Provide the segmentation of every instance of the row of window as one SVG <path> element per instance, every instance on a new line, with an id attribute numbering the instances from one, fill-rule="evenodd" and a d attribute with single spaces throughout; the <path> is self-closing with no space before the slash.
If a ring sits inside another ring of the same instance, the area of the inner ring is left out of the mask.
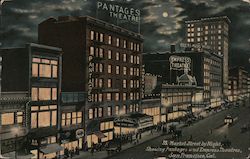
<path id="1" fill-rule="evenodd" d="M 48 111 L 32 112 L 31 115 L 31 128 L 38 128 L 47 127 L 56 126 L 57 122 L 57 111 L 55 110 L 53 111 Z"/>
<path id="2" fill-rule="evenodd" d="M 138 112 L 139 110 L 139 105 L 137 104 L 133 104 L 135 105 L 129 105 L 129 108 L 127 105 L 119 106 L 115 106 L 115 115 L 121 115 L 131 112 Z M 88 118 L 91 119 L 102 117 L 103 117 L 103 108 L 101 107 L 97 108 L 90 108 L 88 111 Z M 107 109 L 107 116 L 112 116 L 113 114 L 112 106 L 108 106 Z M 110 128 L 110 126 L 105 126 L 101 124 L 101 128 L 103 128 L 105 130 Z M 104 124 L 106 124 L 105 122 Z"/>
<path id="3" fill-rule="evenodd" d="M 46 88 L 32 87 L 31 95 L 32 97 L 32 101 L 36 101 L 49 100 L 57 100 L 57 88 Z"/>
<path id="4" fill-rule="evenodd" d="M 101 58 L 105 58 L 105 57 L 110 60 L 114 58 L 114 54 L 115 56 L 115 60 L 120 61 L 120 60 L 124 62 L 127 62 L 128 60 L 128 55 L 125 53 L 115 52 L 115 55 L 112 50 L 108 50 L 106 55 L 104 48 L 103 50 L 103 48 L 97 48 L 99 47 L 94 48 L 92 45 L 90 48 L 89 59 L 90 62 L 93 58 L 92 56 L 98 57 Z M 136 55 L 130 55 L 130 63 L 136 64 L 140 64 L 140 57 Z"/>
<path id="5" fill-rule="evenodd" d="M 62 121 L 61 125 L 64 126 L 69 126 L 75 124 L 81 124 L 82 122 L 82 112 L 72 112 L 68 113 L 62 113 Z"/>
<path id="6" fill-rule="evenodd" d="M 128 100 L 127 95 L 127 93 L 121 93 L 123 94 L 117 93 L 93 93 L 92 96 L 92 101 L 95 102 L 111 101 L 113 100 L 117 101 L 124 100 L 122 101 Z M 138 100 L 140 99 L 140 95 L 139 92 L 134 93 L 132 92 L 130 93 L 129 94 L 129 100 Z M 106 99 L 105 97 L 106 94 Z M 122 94 L 122 98 L 121 96 Z"/>
<path id="7" fill-rule="evenodd" d="M 32 58 L 32 76 L 35 77 L 53 78 L 57 78 L 58 70 L 58 61 L 54 60 L 45 59 L 37 58 Z"/>
<path id="8" fill-rule="evenodd" d="M 121 72 L 121 66 L 117 65 L 114 67 L 113 66 L 112 64 L 108 64 L 107 67 L 107 73 L 111 74 L 113 70 L 115 68 L 115 74 L 119 75 Z M 102 63 L 94 63 L 94 72 L 98 72 L 103 73 L 105 71 L 104 68 L 104 64 Z M 135 68 L 131 67 L 130 70 L 130 75 L 133 76 L 139 76 L 140 74 L 140 70 L 139 68 Z M 126 66 L 123 66 L 122 69 L 122 73 L 123 75 L 127 75 L 128 74 L 128 70 Z"/>
<path id="9" fill-rule="evenodd" d="M 205 30 L 212 29 L 221 29 L 222 27 L 222 25 L 220 24 L 216 24 L 218 25 L 212 24 L 214 25 L 206 25 L 204 26 Z M 187 26 L 189 27 L 187 28 L 191 30 L 189 31 L 194 31 L 194 26 L 195 28 L 194 24 L 188 24 Z M 203 29 L 203 27 L 196 27 L 197 31 L 202 31 Z"/>
<path id="10" fill-rule="evenodd" d="M 140 44 L 132 42 L 130 42 L 124 39 L 123 40 L 117 37 L 114 37 L 110 35 L 109 36 L 108 34 L 106 39 L 105 37 L 106 35 L 104 33 L 100 33 L 96 31 L 91 30 L 90 33 L 90 39 L 96 41 L 103 42 L 107 44 L 116 46 L 117 47 L 121 47 L 125 49 L 128 48 L 133 51 L 140 51 Z"/>
<path id="11" fill-rule="evenodd" d="M 93 84 L 92 86 L 97 88 L 101 88 L 105 87 L 106 83 L 107 84 L 107 88 L 113 88 L 114 86 L 114 84 L 113 79 L 107 79 L 107 82 L 105 82 L 103 78 L 92 78 L 92 82 Z M 139 80 L 130 80 L 130 88 L 140 88 L 140 84 Z M 123 82 L 123 88 L 127 88 L 127 81 L 129 81 L 124 79 Z"/>
<path id="12" fill-rule="evenodd" d="M 5 126 L 6 125 L 22 124 L 23 122 L 23 112 L 11 112 L 9 113 L 2 113 L 1 116 L 1 125 Z"/>

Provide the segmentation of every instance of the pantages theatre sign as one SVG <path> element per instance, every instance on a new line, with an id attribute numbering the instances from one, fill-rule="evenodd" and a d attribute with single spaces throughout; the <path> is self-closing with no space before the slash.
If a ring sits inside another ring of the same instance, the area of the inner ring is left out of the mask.
<path id="1" fill-rule="evenodd" d="M 140 21 L 140 14 L 141 14 L 139 9 L 131 8 L 119 5 L 120 4 L 115 4 L 114 2 L 110 1 L 97 1 L 97 15 L 99 11 L 100 12 L 109 16 L 110 18 L 115 19 L 121 21 L 129 22 L 134 23 L 139 23 Z"/>

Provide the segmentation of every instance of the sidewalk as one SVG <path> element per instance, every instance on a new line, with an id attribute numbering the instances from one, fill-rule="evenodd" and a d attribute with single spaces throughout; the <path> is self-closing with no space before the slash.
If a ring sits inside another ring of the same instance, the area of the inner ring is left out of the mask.
<path id="1" fill-rule="evenodd" d="M 114 153 L 110 155 L 107 154 L 107 151 L 94 152 L 93 155 L 88 151 L 89 152 L 84 152 L 80 151 L 80 155 L 72 157 L 74 158 L 72 159 L 104 159 L 116 154 L 117 153 Z M 139 145 L 145 142 L 153 139 L 158 137 L 162 135 L 162 131 L 158 131 L 160 132 L 155 132 L 152 134 L 146 135 L 140 139 L 138 144 L 135 145 L 134 143 L 129 143 L 122 145 L 122 150 L 120 151 L 123 151 L 133 147 L 137 145 Z"/>
<path id="2" fill-rule="evenodd" d="M 89 152 L 84 152 L 80 151 L 80 155 L 72 157 L 74 158 L 72 159 L 104 159 L 112 156 L 116 154 L 117 153 L 115 153 L 108 155 L 107 151 L 104 151 L 94 152 L 93 155 L 88 151 Z M 122 150 L 120 151 L 128 150 L 126 149 L 133 148 L 135 146 L 139 145 L 147 141 L 149 141 L 158 137 L 162 135 L 162 131 L 158 131 L 160 132 L 155 132 L 152 134 L 150 133 L 144 136 L 140 139 L 138 144 L 135 145 L 134 143 L 129 143 L 122 145 Z M 183 127 L 185 125 L 182 123 L 176 123 L 173 125 L 176 125 L 178 129 L 179 128 Z M 170 122 L 168 126 L 174 124 Z"/>

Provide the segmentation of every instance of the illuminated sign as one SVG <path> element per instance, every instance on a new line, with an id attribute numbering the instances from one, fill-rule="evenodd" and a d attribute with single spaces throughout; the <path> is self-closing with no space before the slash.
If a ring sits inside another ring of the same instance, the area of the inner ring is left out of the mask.
<path id="1" fill-rule="evenodd" d="M 88 68 L 89 72 L 88 85 L 88 102 L 92 102 L 93 101 L 92 98 L 92 90 L 93 86 L 92 75 L 94 71 L 94 63 L 90 62 L 89 63 L 89 67 Z"/>
<path id="2" fill-rule="evenodd" d="M 140 11 L 139 9 L 131 8 L 126 7 L 118 5 L 119 4 L 115 4 L 112 2 L 104 2 L 98 1 L 97 4 L 97 10 L 99 10 L 103 11 L 109 15 L 109 17 L 116 19 L 123 20 L 121 21 L 126 21 L 134 23 L 139 23 L 140 19 Z"/>
<path id="3" fill-rule="evenodd" d="M 84 130 L 83 129 L 80 129 L 76 130 L 76 138 L 79 138 L 77 139 L 84 137 Z"/>
<path id="4" fill-rule="evenodd" d="M 183 70 L 187 69 L 190 70 L 191 64 L 191 58 L 187 57 L 175 56 L 174 54 L 172 57 L 171 55 L 169 59 L 170 63 L 170 70 Z"/>

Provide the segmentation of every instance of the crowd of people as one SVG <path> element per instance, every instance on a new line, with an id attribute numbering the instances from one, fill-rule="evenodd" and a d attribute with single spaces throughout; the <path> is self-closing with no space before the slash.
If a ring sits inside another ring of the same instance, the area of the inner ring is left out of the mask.
<path id="1" fill-rule="evenodd" d="M 76 155 L 79 155 L 80 154 L 79 149 L 80 148 L 76 147 L 69 150 L 68 148 L 66 148 L 64 150 L 64 158 L 67 158 L 65 159 L 70 158 L 71 158 Z"/>

